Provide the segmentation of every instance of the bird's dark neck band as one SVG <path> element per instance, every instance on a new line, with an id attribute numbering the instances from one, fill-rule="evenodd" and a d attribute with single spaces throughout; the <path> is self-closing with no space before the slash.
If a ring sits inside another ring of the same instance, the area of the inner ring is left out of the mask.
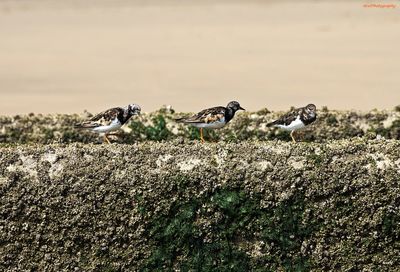
<path id="1" fill-rule="evenodd" d="M 225 122 L 227 123 L 234 117 L 235 113 L 235 111 L 234 110 L 230 108 L 226 108 L 225 113 Z"/>
<path id="2" fill-rule="evenodd" d="M 117 117 L 121 124 L 123 124 L 127 122 L 130 118 L 132 116 L 129 112 L 125 112 L 123 111 L 119 113 L 118 116 L 119 117 Z"/>

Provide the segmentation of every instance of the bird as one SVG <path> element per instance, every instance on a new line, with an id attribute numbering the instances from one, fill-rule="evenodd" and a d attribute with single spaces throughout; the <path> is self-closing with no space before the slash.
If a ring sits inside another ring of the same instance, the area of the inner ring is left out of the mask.
<path id="1" fill-rule="evenodd" d="M 141 111 L 141 107 L 136 104 L 130 104 L 125 107 L 117 107 L 111 108 L 97 114 L 88 120 L 78 124 L 75 124 L 74 128 L 81 129 L 87 129 L 100 134 L 104 134 L 103 137 L 103 142 L 105 141 L 110 144 L 110 142 L 107 136 L 109 132 L 117 130 L 123 126 L 133 115 L 139 115 Z"/>
<path id="2" fill-rule="evenodd" d="M 274 121 L 267 124 L 267 127 L 278 127 L 291 132 L 290 134 L 293 142 L 296 142 L 294 135 L 294 131 L 301 129 L 315 121 L 317 117 L 316 110 L 316 106 L 313 104 L 308 104 L 307 106 L 298 108 L 291 111 L 285 114 L 278 119 Z"/>
<path id="3" fill-rule="evenodd" d="M 205 141 L 203 135 L 203 128 L 208 128 L 215 129 L 224 127 L 234 116 L 238 110 L 244 110 L 237 101 L 230 101 L 226 107 L 221 106 L 205 109 L 194 115 L 193 116 L 180 118 L 175 119 L 176 122 L 181 123 L 188 124 L 196 127 L 200 129 L 200 138 L 202 143 L 206 142 Z"/>

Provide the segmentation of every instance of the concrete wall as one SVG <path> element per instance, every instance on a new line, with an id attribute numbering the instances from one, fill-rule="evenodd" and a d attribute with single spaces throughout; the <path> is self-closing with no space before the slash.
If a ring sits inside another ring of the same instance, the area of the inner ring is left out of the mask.
<path id="1" fill-rule="evenodd" d="M 323 271 L 331 270 L 354 271 L 398 271 L 400 264 L 400 141 L 394 140 L 355 138 L 332 141 L 294 144 L 282 141 L 239 141 L 201 144 L 172 137 L 163 143 L 148 142 L 126 145 L 122 144 L 102 145 L 75 143 L 71 144 L 27 145 L 4 144 L 0 149 L 0 271 L 156 271 L 173 269 L 199 271 Z M 33 122 L 25 127 L 33 126 L 26 142 L 41 142 L 40 137 L 34 138 Z M 5 126 L 8 133 L 15 121 Z M 2 141 L 13 142 L 6 135 Z M 77 138 L 84 141 L 91 138 Z"/>

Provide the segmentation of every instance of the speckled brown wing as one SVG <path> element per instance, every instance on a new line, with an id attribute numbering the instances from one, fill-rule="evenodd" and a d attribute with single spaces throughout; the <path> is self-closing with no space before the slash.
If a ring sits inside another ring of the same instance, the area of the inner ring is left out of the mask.
<path id="1" fill-rule="evenodd" d="M 282 125 L 288 126 L 290 124 L 295 120 L 296 120 L 299 115 L 302 111 L 302 108 L 297 108 L 299 109 L 295 109 L 285 114 L 278 119 L 268 124 L 267 125 L 267 126 Z"/>
<path id="2" fill-rule="evenodd" d="M 111 124 L 111 122 L 121 114 L 125 111 L 121 108 L 117 107 L 116 108 L 112 108 L 102 112 L 96 115 L 87 121 L 81 123 L 76 125 L 75 127 L 78 128 L 93 128 L 103 126 L 107 126 Z"/>
<path id="3" fill-rule="evenodd" d="M 206 109 L 190 117 L 176 119 L 177 122 L 188 123 L 188 124 L 193 123 L 212 123 L 221 120 L 225 115 L 225 107 L 215 107 L 207 109 Z"/>

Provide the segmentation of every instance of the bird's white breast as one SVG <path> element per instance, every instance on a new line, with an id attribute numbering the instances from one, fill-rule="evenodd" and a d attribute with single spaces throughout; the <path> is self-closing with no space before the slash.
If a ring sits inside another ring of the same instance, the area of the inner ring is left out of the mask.
<path id="1" fill-rule="evenodd" d="M 300 129 L 305 127 L 304 123 L 301 120 L 299 115 L 297 118 L 288 125 L 278 125 L 276 126 L 285 130 L 291 131 Z"/>
<path id="2" fill-rule="evenodd" d="M 226 123 L 225 120 L 225 118 L 221 118 L 220 120 L 210 123 L 203 123 L 191 124 L 194 126 L 200 128 L 210 128 L 215 129 L 224 127 Z"/>
<path id="3" fill-rule="evenodd" d="M 101 133 L 105 133 L 119 129 L 122 125 L 121 124 L 117 118 L 116 118 L 108 125 L 104 126 L 100 126 L 93 129 L 94 132 Z"/>

